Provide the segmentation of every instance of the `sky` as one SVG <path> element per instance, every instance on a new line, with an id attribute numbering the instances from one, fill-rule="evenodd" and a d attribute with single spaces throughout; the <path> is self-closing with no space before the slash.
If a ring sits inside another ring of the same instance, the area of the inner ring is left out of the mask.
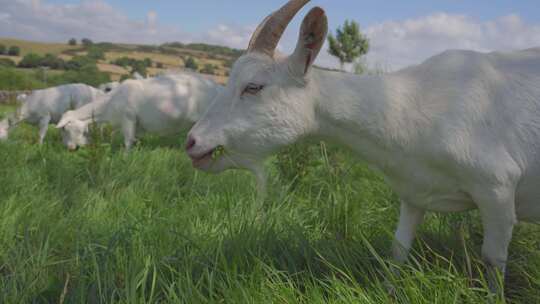
<path id="1" fill-rule="evenodd" d="M 366 59 L 368 65 L 389 70 L 394 70 L 421 62 L 431 56 L 448 49 L 468 49 L 486 52 L 491 51 L 507 51 L 540 46 L 540 12 L 538 0 L 451 0 L 313 0 L 298 15 L 288 28 L 279 45 L 280 51 L 287 53 L 294 49 L 301 20 L 310 8 L 317 5 L 325 9 L 329 19 L 330 32 L 334 32 L 346 20 L 355 20 L 360 24 L 362 32 L 369 38 L 371 47 Z M 285 0 L 156 0 L 152 1 L 120 0 L 0 0 L 0 37 L 5 37 L 43 41 L 64 42 L 73 37 L 87 37 L 95 41 L 157 44 L 174 41 L 187 42 L 203 42 L 245 49 L 254 29 L 264 17 L 282 5 Z M 338 67 L 338 61 L 328 54 L 325 46 L 316 63 L 328 67 Z"/>

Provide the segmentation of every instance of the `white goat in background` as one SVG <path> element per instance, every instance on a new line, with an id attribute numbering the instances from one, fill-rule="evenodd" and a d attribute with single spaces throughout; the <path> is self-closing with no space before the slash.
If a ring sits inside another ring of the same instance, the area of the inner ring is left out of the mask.
<path id="1" fill-rule="evenodd" d="M 136 80 L 126 80 L 111 93 L 77 110 L 66 112 L 56 127 L 61 128 L 64 144 L 71 150 L 87 144 L 89 123 L 95 122 L 99 124 L 110 123 L 113 128 L 122 130 L 125 146 L 128 150 L 135 141 L 137 135 L 147 132 L 161 134 L 174 134 L 191 127 L 207 108 L 214 98 L 223 87 L 199 75 L 190 73 L 183 73 Z"/>
<path id="2" fill-rule="evenodd" d="M 104 93 L 90 86 L 83 84 L 69 84 L 40 90 L 33 91 L 30 95 L 25 97 L 22 103 L 14 114 L 11 114 L 0 123 L 0 139 L 7 139 L 11 129 L 21 122 L 25 122 L 39 126 L 39 143 L 42 144 L 48 128 L 49 123 L 57 123 L 65 112 L 71 109 L 76 109 L 90 102 L 103 95 Z"/>
<path id="3" fill-rule="evenodd" d="M 363 76 L 312 69 L 312 64 L 324 43 L 327 31 L 327 18 L 322 8 L 313 8 L 304 19 L 295 51 L 289 58 L 275 59 L 274 51 L 285 28 L 294 16 L 309 0 L 291 0 L 279 10 L 265 19 L 255 32 L 246 53 L 234 64 L 229 82 L 206 113 L 190 131 L 186 148 L 196 168 L 216 172 L 231 168 L 246 168 L 260 172 L 262 160 L 279 149 L 306 137 L 322 138 L 339 142 L 349 147 L 383 173 L 388 183 L 402 199 L 400 218 L 395 236 L 393 255 L 397 261 L 406 261 L 418 225 L 422 222 L 426 211 L 452 212 L 479 208 L 484 230 L 482 254 L 488 268 L 488 278 L 493 292 L 499 288 L 495 275 L 498 269 L 504 275 L 513 228 L 517 220 L 539 221 L 540 215 L 540 48 L 514 52 L 485 54 L 469 51 L 449 51 L 431 58 L 422 64 L 385 75 Z"/>

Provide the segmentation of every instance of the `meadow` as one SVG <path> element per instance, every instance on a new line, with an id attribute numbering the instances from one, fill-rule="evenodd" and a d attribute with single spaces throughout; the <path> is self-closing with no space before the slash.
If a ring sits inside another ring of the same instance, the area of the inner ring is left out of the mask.
<path id="1" fill-rule="evenodd" d="M 0 303 L 446 303 L 484 303 L 487 292 L 479 256 L 482 230 L 477 212 L 449 215 L 429 214 L 418 235 L 410 263 L 400 268 L 400 274 L 396 275 L 388 255 L 398 215 L 399 201 L 380 176 L 343 149 L 322 143 L 304 144 L 289 149 L 268 161 L 269 182 L 267 199 L 258 202 L 253 177 L 245 171 L 229 171 L 220 175 L 211 175 L 194 170 L 182 148 L 184 135 L 165 138 L 145 136 L 131 152 L 124 152 L 120 139 L 113 136 L 95 137 L 92 146 L 71 153 L 62 147 L 59 133 L 52 126 L 43 146 L 37 146 L 37 131 L 34 127 L 22 126 L 14 131 L 9 141 L 0 144 Z M 506 289 L 507 303 L 540 303 L 540 232 L 537 225 L 519 224 L 515 230 L 511 246 Z M 396 288 L 392 296 L 387 291 L 387 281 Z M 12 110 L 13 106 L 1 106 L 0 112 Z"/>

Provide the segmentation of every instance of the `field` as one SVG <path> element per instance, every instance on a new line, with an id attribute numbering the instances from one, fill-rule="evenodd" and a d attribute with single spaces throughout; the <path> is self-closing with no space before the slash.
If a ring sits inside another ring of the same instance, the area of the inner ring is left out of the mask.
<path id="1" fill-rule="evenodd" d="M 378 175 L 369 170 L 346 151 L 322 144 L 301 145 L 268 161 L 269 192 L 264 202 L 257 201 L 253 176 L 241 171 L 230 171 L 220 175 L 210 175 L 195 171 L 182 149 L 183 135 L 168 138 L 144 137 L 136 148 L 128 153 L 121 148 L 120 139 L 107 136 L 98 140 L 90 147 L 70 153 L 63 149 L 58 132 L 51 127 L 44 146 L 37 146 L 37 129 L 22 125 L 8 142 L 0 143 L 0 303 L 446 303 L 484 303 L 486 291 L 478 256 L 481 242 L 481 226 L 476 212 L 448 215 L 430 214 L 419 232 L 411 262 L 395 276 L 388 254 L 398 213 L 398 200 Z M 507 281 L 508 303 L 540 303 L 540 273 L 539 228 L 533 225 L 521 224 L 516 229 L 511 249 Z M 396 291 L 392 296 L 387 292 L 386 281 L 394 285 Z M 12 110 L 12 106 L 1 106 L 0 111 Z M 295 167 L 290 165 L 291 160 L 299 161 Z"/>
<path id="2" fill-rule="evenodd" d="M 215 66 L 215 75 L 207 75 L 220 83 L 225 83 L 229 70 L 228 63 L 233 58 L 229 55 L 212 53 L 212 52 L 189 49 L 188 47 L 174 46 L 160 47 L 143 45 L 121 44 L 108 44 L 105 54 L 105 59 L 98 61 L 98 67 L 100 71 L 110 73 L 112 80 L 118 80 L 124 75 L 129 75 L 130 71 L 122 67 L 110 64 L 112 60 L 124 57 L 140 60 L 147 58 L 151 58 L 155 66 L 148 69 L 149 75 L 153 76 L 164 72 L 171 71 L 180 70 L 184 68 L 184 60 L 190 56 L 196 60 L 200 68 L 207 64 L 211 64 Z M 13 45 L 21 47 L 21 56 L 10 56 L 0 55 L 0 58 L 7 58 L 13 60 L 16 64 L 21 60 L 24 55 L 31 53 L 42 55 L 51 54 L 56 55 L 65 60 L 70 60 L 76 55 L 85 55 L 86 53 L 82 45 L 71 46 L 67 44 L 38 42 L 4 38 L 0 38 L 0 43 L 8 47 Z M 164 67 L 157 68 L 156 64 L 160 64 Z"/>

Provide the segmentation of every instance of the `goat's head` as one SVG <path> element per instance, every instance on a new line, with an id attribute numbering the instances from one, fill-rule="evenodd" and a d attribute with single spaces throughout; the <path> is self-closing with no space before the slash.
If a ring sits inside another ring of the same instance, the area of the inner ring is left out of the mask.
<path id="1" fill-rule="evenodd" d="M 59 122 L 56 127 L 61 130 L 62 139 L 64 144 L 68 149 L 72 151 L 84 146 L 88 144 L 89 123 L 85 121 L 80 120 L 71 118 L 70 116 L 71 111 L 69 111 L 64 114 Z"/>
<path id="2" fill-rule="evenodd" d="M 315 108 L 309 83 L 310 68 L 325 41 L 327 30 L 327 19 L 324 11 L 317 7 L 312 9 L 305 18 L 302 24 L 298 42 L 294 53 L 286 58 L 274 58 L 274 52 L 281 36 L 294 15 L 310 0 L 291 0 L 281 8 L 266 18 L 256 30 L 251 39 L 247 53 L 240 57 L 233 67 L 226 88 L 219 93 L 203 117 L 197 122 L 188 135 L 186 149 L 193 161 L 194 166 L 203 170 L 217 172 L 230 168 L 240 168 L 255 169 L 269 155 L 278 149 L 295 141 L 315 128 Z"/>

